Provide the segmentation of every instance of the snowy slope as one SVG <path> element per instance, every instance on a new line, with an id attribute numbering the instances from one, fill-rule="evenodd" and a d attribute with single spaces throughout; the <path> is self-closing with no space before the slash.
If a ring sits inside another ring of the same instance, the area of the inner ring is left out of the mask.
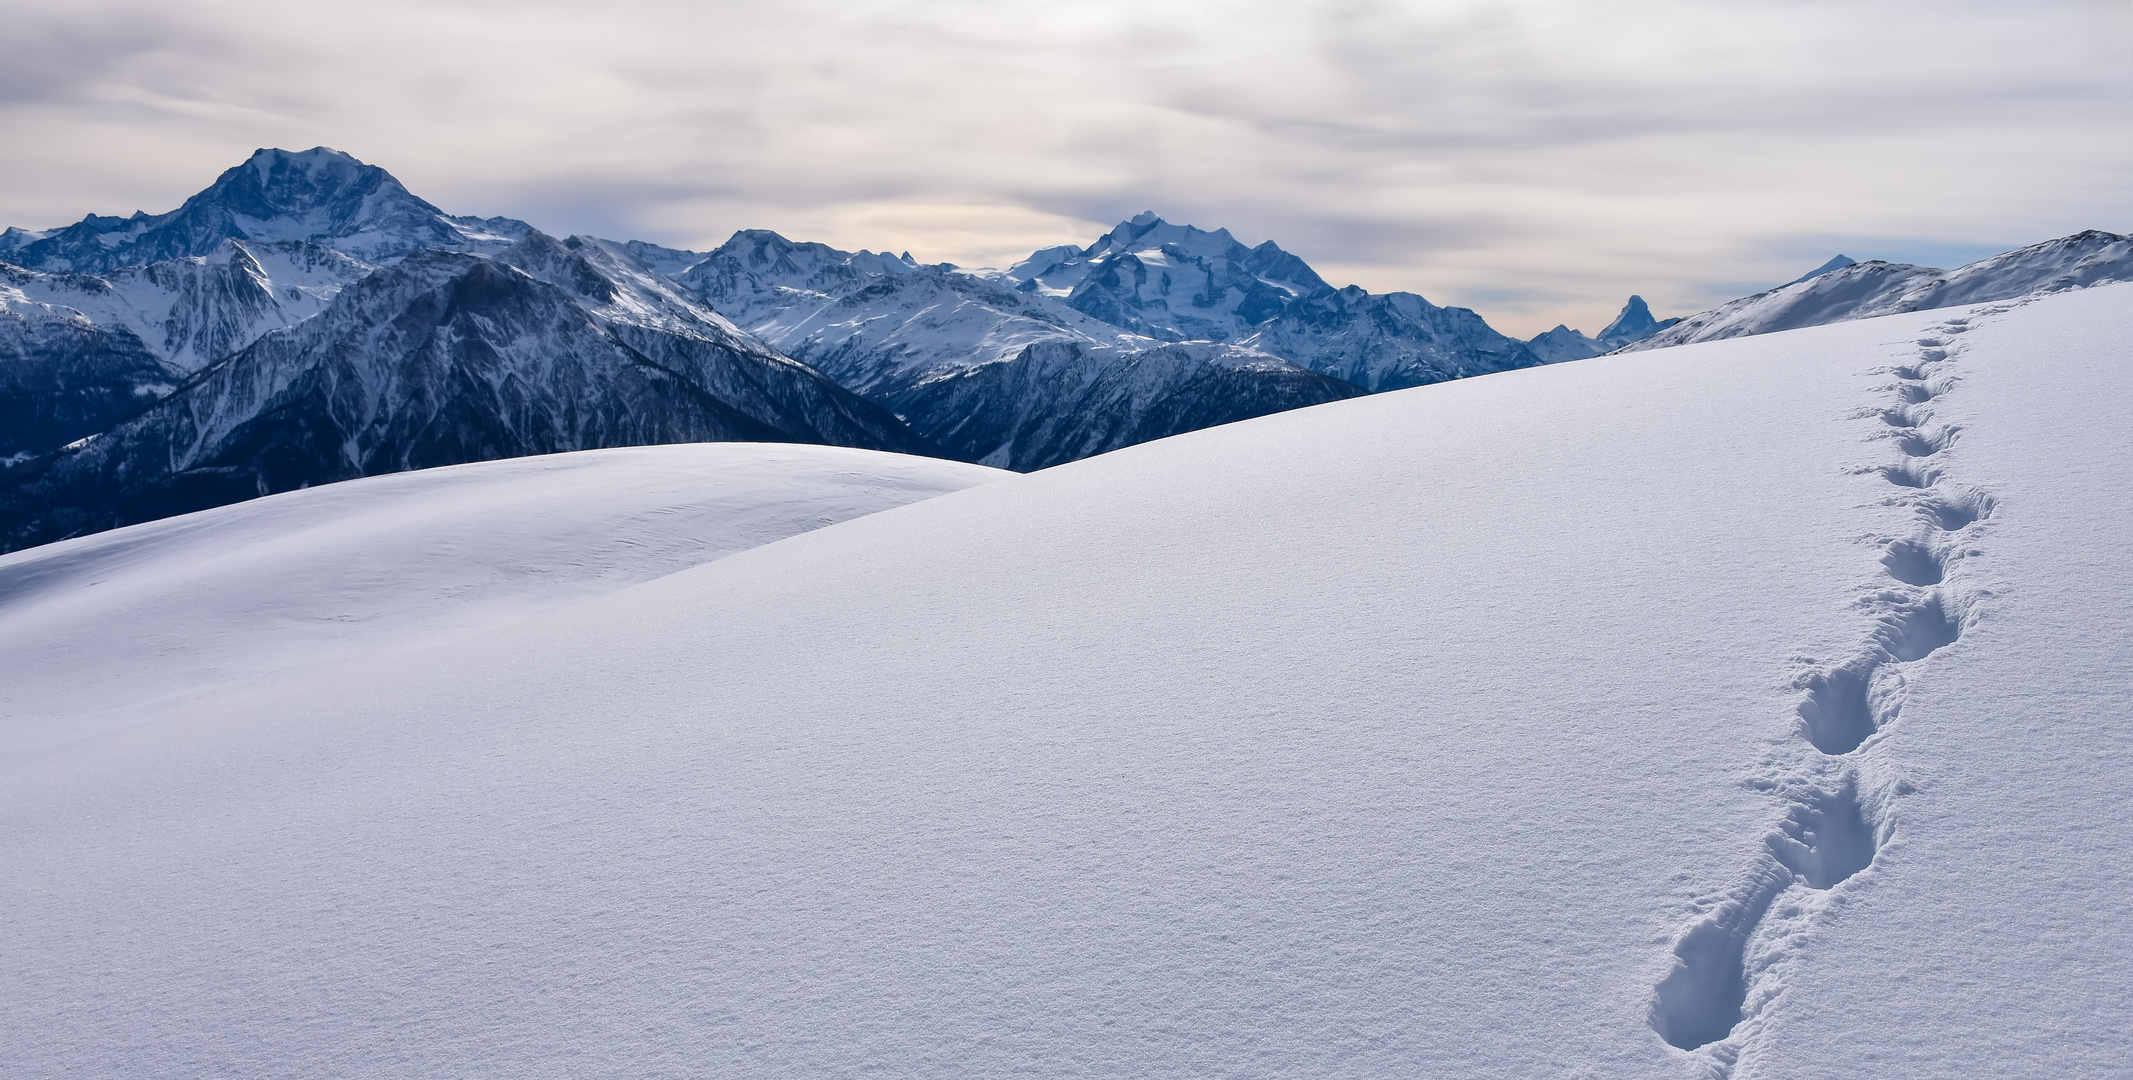
<path id="1" fill-rule="evenodd" d="M 2131 285 L 2000 308 L 1923 313 L 1508 373 L 1322 406 L 1161 441 L 812 531 L 471 639 L 176 706 L 14 718 L 0 776 L 0 997 L 14 1004 L 0 1070 L 28 1075 L 1021 1076 L 1897 1077 L 2122 1075 L 2133 1049 L 2133 847 L 2126 822 L 2133 597 Z M 140 652 L 122 635 L 63 659 L 83 683 Z"/>
<path id="2" fill-rule="evenodd" d="M 120 529 L 0 557 L 0 715 L 84 717 L 123 706 L 144 707 L 319 666 L 343 666 L 370 652 L 418 649 L 672 573 L 803 531 L 1011 475 L 973 465 L 854 449 L 784 444 L 712 443 L 598 450 L 447 467 L 349 481 Z M 83 656 L 99 657 L 95 679 L 79 677 Z"/>
<path id="3" fill-rule="evenodd" d="M 2133 237 L 2091 230 L 1990 257 L 1951 271 L 1877 261 L 1826 266 L 1793 283 L 1695 315 L 1631 345 L 1636 350 L 1760 334 L 1853 319 L 2011 299 L 2133 279 Z"/>

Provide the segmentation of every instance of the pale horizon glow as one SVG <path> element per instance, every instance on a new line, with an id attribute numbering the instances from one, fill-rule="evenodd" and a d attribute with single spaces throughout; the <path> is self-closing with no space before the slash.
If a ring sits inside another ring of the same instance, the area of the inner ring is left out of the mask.
<path id="1" fill-rule="evenodd" d="M 1475 308 L 1503 331 L 1527 337 L 1561 322 L 1594 333 L 1635 292 L 1663 316 L 1686 314 L 1793 278 L 1838 253 L 1946 266 L 2085 228 L 2132 230 L 2133 8 L 2119 0 L 2048 0 L 2035 5 L 1666 0 L 1288 4 L 943 0 L 745 6 L 728 3 L 303 3 L 215 0 L 178 9 L 131 0 L 90 0 L 65 6 L 0 0 L 15 48 L 0 78 L 0 224 L 44 229 L 94 214 L 168 211 L 258 147 L 329 145 L 381 166 L 449 213 L 518 216 L 553 234 L 584 233 L 708 249 L 740 227 L 966 265 L 1003 265 L 1043 245 L 1086 242 L 1139 210 L 1294 251 L 1331 281 Z"/>

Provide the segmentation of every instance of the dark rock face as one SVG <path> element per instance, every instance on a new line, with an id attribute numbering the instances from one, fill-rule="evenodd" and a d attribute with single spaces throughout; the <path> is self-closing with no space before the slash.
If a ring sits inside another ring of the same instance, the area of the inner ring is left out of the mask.
<path id="1" fill-rule="evenodd" d="M 84 320 L 28 319 L 12 312 L 0 314 L 0 463 L 48 452 L 137 415 L 185 377 L 162 362 L 129 330 L 100 328 Z"/>
<path id="2" fill-rule="evenodd" d="M 1479 315 L 1469 309 L 1439 307 L 1412 293 L 1373 294 L 1352 286 L 1341 289 L 1324 289 L 1298 298 L 1240 342 L 1372 390 L 1391 390 L 1537 365 L 1543 361 L 1526 344 L 1493 331 Z"/>
<path id="3" fill-rule="evenodd" d="M 171 214 L 99 217 L 41 235 L 8 229 L 0 243 L 0 275 L 0 550 L 315 484 L 404 469 L 577 449 L 698 440 L 808 441 L 919 453 L 938 452 L 893 415 L 747 335 L 644 262 L 633 250 L 677 267 L 694 253 L 545 237 L 513 219 L 448 217 L 381 170 L 324 147 L 298 154 L 264 149 Z"/>
<path id="4" fill-rule="evenodd" d="M 1614 321 L 1602 330 L 1597 339 L 1601 345 L 1610 350 L 1644 339 L 1681 321 L 1678 317 L 1662 321 L 1653 316 L 1646 302 L 1641 296 L 1632 295 Z"/>
<path id="5" fill-rule="evenodd" d="M 1032 345 L 1012 360 L 947 373 L 893 396 L 892 404 L 908 416 L 933 418 L 928 432 L 949 454 L 1023 471 L 1044 468 L 1134 444 L 1283 411 L 1366 394 L 1360 387 L 1262 356 L 1196 342 L 1104 357 L 1070 344 Z"/>
<path id="6" fill-rule="evenodd" d="M 211 257 L 194 257 L 120 269 L 105 276 L 36 272 L 0 263 L 0 419 L 0 459 L 55 450 L 62 444 L 101 431 L 140 412 L 203 367 L 247 345 L 268 330 L 292 324 L 318 310 L 332 293 L 374 268 L 337 252 L 302 241 L 261 245 L 261 254 L 289 284 L 279 285 L 244 242 L 229 240 Z"/>
<path id="7" fill-rule="evenodd" d="M 140 413 L 84 444 L 18 465 L 0 476 L 0 546 L 10 549 L 295 488 L 378 473 L 506 457 L 616 446 L 715 440 L 803 441 L 922 453 L 932 450 L 887 412 L 741 334 L 686 298 L 660 294 L 660 279 L 623 253 L 586 242 L 559 242 L 535 233 L 497 258 L 428 250 L 349 286 L 320 316 L 262 337 Z"/>

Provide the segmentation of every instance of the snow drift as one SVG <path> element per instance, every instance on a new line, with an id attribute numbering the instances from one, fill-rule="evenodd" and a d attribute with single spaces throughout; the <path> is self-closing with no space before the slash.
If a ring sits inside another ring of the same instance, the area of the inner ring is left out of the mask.
<path id="1" fill-rule="evenodd" d="M 1336 403 L 1169 439 L 812 530 L 467 639 L 99 716 L 10 714 L 0 793 L 0 996 L 14 1005 L 0 1072 L 75 1075 L 1020 1076 L 1904 1077 L 2113 1075 L 2133 1056 L 2133 866 L 2125 810 L 2133 636 L 2132 373 L 2133 287 L 2111 286 L 2015 305 L 1921 313 L 1519 371 Z M 171 630 L 140 618 L 55 660 L 89 684 Z"/>
<path id="2" fill-rule="evenodd" d="M 51 544 L 0 558 L 0 712 L 13 717 L 89 715 L 152 706 L 308 669 L 348 665 L 361 656 L 433 646 L 829 524 L 1011 475 L 974 465 L 863 450 L 791 444 L 712 443 L 585 451 L 422 470 L 332 484 Z"/>

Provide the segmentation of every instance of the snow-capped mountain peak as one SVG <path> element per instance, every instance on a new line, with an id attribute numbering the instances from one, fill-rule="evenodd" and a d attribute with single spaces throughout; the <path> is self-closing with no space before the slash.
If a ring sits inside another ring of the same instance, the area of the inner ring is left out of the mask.
<path id="1" fill-rule="evenodd" d="M 1842 254 L 1838 254 L 1826 262 L 1786 284 L 1797 284 L 1815 277 L 1856 264 L 1856 260 Z"/>
<path id="2" fill-rule="evenodd" d="M 1609 350 L 1645 338 L 1658 331 L 1679 322 L 1678 318 L 1661 321 L 1654 316 L 1642 296 L 1632 295 L 1616 318 L 1602 330 L 1597 340 Z"/>
<path id="3" fill-rule="evenodd" d="M 268 242 L 315 241 L 372 263 L 388 263 L 427 246 L 491 252 L 508 245 L 530 227 L 509 218 L 452 217 L 410 192 L 388 172 L 323 145 L 301 152 L 262 148 L 173 211 L 155 216 L 139 212 L 128 218 L 91 215 L 71 226 L 40 232 L 12 229 L 0 237 L 0 257 L 31 269 L 99 273 L 126 266 L 214 254 L 225 240 Z"/>
<path id="4" fill-rule="evenodd" d="M 1056 247 L 1042 250 L 1006 271 L 1004 276 L 1022 291 L 1058 298 L 1084 314 L 1160 340 L 1234 340 L 1280 314 L 1293 301 L 1331 288 L 1305 262 L 1269 241 L 1249 249 L 1224 229 L 1209 231 L 1169 222 L 1151 212 L 1143 212 L 1112 229 L 1086 248 Z"/>
<path id="5" fill-rule="evenodd" d="M 1110 231 L 1082 252 L 1085 256 L 1095 258 L 1123 252 L 1152 250 L 1175 246 L 1193 254 L 1208 257 L 1222 257 L 1243 246 L 1223 227 L 1208 232 L 1189 225 L 1173 225 L 1151 211 L 1144 211 Z"/>
<path id="6" fill-rule="evenodd" d="M 1147 210 L 1112 229 L 1087 247 L 1058 246 L 1039 250 L 1007 270 L 1005 276 L 1023 290 L 1067 298 L 1114 258 L 1126 256 L 1141 264 L 1221 271 L 1215 264 L 1226 263 L 1292 297 L 1330 287 L 1302 260 L 1269 241 L 1253 248 L 1241 244 L 1224 227 L 1212 231 L 1171 223 Z"/>
<path id="7" fill-rule="evenodd" d="M 1561 324 L 1535 337 L 1525 344 L 1545 362 L 1552 363 L 1591 358 L 1644 339 L 1679 322 L 1679 318 L 1659 320 L 1653 316 L 1646 301 L 1640 296 L 1632 295 L 1613 321 L 1595 338 Z"/>

